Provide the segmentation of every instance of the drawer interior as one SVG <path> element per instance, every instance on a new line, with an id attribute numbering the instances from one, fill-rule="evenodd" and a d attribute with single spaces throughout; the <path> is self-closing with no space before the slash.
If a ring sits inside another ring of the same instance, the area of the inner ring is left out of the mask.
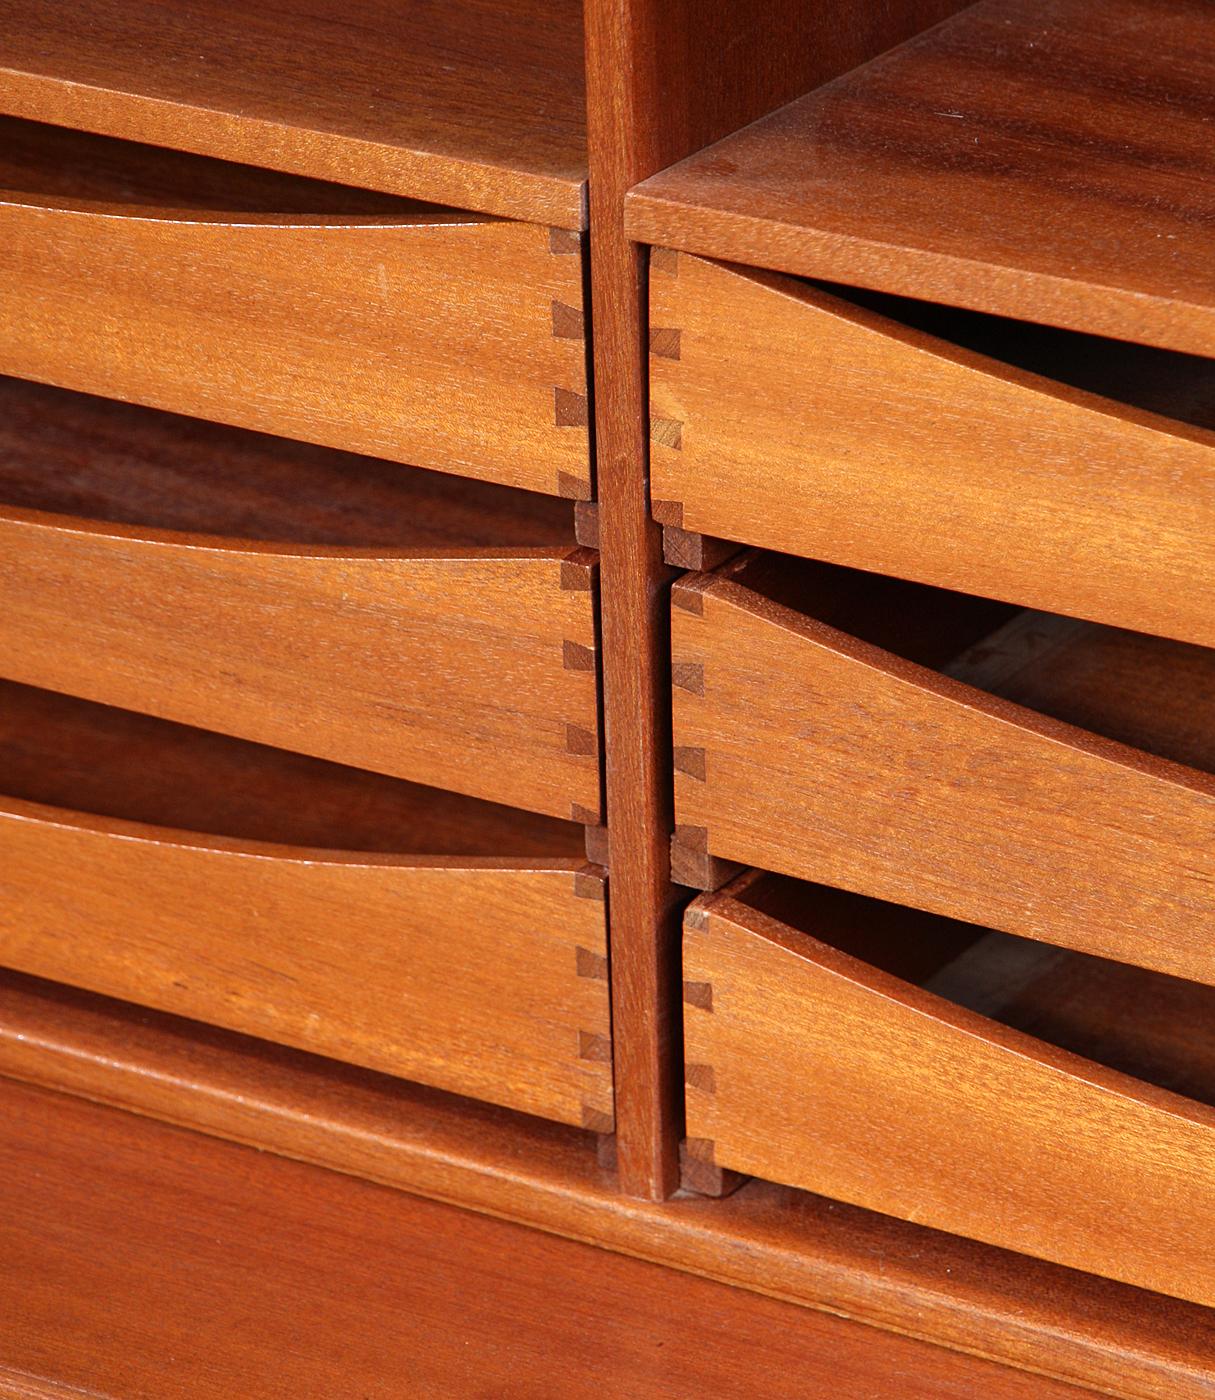
<path id="1" fill-rule="evenodd" d="M 119 206 L 143 206 L 232 213 L 368 217 L 379 216 L 411 223 L 420 217 L 445 221 L 478 221 L 480 217 L 409 199 L 250 166 L 10 117 L 0 117 L 0 201 L 23 195 L 54 201 L 86 200 Z"/>
<path id="2" fill-rule="evenodd" d="M 723 566 L 723 574 L 764 597 L 895 654 L 1044 715 L 1163 758 L 1207 772 L 1215 772 L 1215 650 L 1053 614 L 1025 610 L 971 596 L 810 561 L 755 552 Z"/>
<path id="3" fill-rule="evenodd" d="M 335 850 L 435 856 L 568 859 L 583 859 L 584 828 L 580 825 L 12 683 L 0 681 L 0 797 L 207 835 Z"/>
<path id="4" fill-rule="evenodd" d="M 906 328 L 1001 363 L 1123 404 L 1202 428 L 1215 430 L 1215 360 L 1207 358 L 894 295 L 825 283 L 803 281 L 802 285 L 822 291 Z"/>
<path id="5" fill-rule="evenodd" d="M 131 526 L 305 545 L 419 550 L 569 546 L 574 543 L 573 501 L 288 440 L 11 378 L 0 378 L 0 504 Z"/>
<path id="6" fill-rule="evenodd" d="M 727 891 L 731 898 L 866 963 L 980 1015 L 1148 1083 L 1215 1106 L 1215 988 L 1152 971 L 779 876 L 750 873 Z"/>

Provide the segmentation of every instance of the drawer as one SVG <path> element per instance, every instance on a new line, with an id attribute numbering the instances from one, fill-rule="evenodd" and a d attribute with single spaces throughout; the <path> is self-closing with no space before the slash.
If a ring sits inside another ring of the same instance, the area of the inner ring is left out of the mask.
<path id="1" fill-rule="evenodd" d="M 609 1131 L 613 1107 L 603 872 L 583 863 L 581 827 L 23 687 L 0 682 L 0 965 L 557 1120 Z"/>
<path id="2" fill-rule="evenodd" d="M 0 676 L 500 802 L 594 823 L 599 809 L 594 553 L 573 546 L 572 503 L 282 441 L 18 381 L 0 381 Z"/>
<path id="3" fill-rule="evenodd" d="M 890 297 L 847 291 L 661 251 L 654 256 L 651 288 L 652 495 L 655 515 L 668 526 L 1215 646 L 1215 419 L 1215 361 Z"/>
<path id="4" fill-rule="evenodd" d="M 581 257 L 578 236 L 3 118 L 0 140 L 0 372 L 545 493 L 590 497 Z"/>
<path id="5" fill-rule="evenodd" d="M 673 612 L 676 875 L 688 883 L 711 887 L 722 878 L 714 859 L 752 865 L 1201 981 L 1215 982 L 1215 653 L 1203 648 L 793 559 L 752 554 L 676 585 Z"/>
<path id="6" fill-rule="evenodd" d="M 1215 997 L 1212 988 L 817 887 L 749 873 L 725 891 L 696 900 L 687 913 L 684 944 L 688 1151 L 699 1158 L 922 1224 L 1207 1305 L 1215 1303 Z"/>

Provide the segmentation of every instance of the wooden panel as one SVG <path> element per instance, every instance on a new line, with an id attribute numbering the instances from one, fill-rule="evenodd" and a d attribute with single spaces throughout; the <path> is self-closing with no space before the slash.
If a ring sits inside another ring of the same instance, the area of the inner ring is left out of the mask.
<path id="1" fill-rule="evenodd" d="M 573 805 L 593 815 L 599 806 L 592 568 L 577 551 L 520 550 L 446 557 L 269 545 L 136 530 L 14 510 L 0 515 L 0 597 L 4 599 L 2 673 L 10 679 L 379 771 L 569 818 Z M 566 642 L 590 665 L 566 666 Z M 503 701 L 508 677 L 526 681 Z"/>
<path id="2" fill-rule="evenodd" d="M 605 709 L 613 750 L 606 774 L 613 841 L 614 1014 L 620 1075 L 618 1158 L 623 1189 L 657 1199 L 677 1189 L 682 1112 L 678 1076 L 678 1030 L 670 1014 L 678 983 L 678 927 L 666 839 L 672 815 L 664 698 L 670 669 L 665 589 L 670 577 L 649 511 L 646 384 L 644 375 L 645 263 L 623 228 L 624 198 L 629 187 L 813 85 L 827 80 L 958 9 L 961 0 L 887 0 L 881 6 L 777 0 L 742 5 L 721 0 L 586 0 L 591 219 L 596 230 L 593 283 L 597 489 L 606 584 L 604 597 Z"/>
<path id="3" fill-rule="evenodd" d="M 686 529 L 1213 645 L 1215 628 L 1204 585 L 1215 573 L 1215 362 L 1130 350 L 1114 356 L 1099 342 L 1061 335 L 1036 350 L 1044 373 L 1084 374 L 1131 393 L 1129 404 L 1033 374 L 799 282 L 672 254 L 654 262 L 651 281 L 652 492 L 663 520 Z M 1143 399 L 1167 385 L 1175 419 L 1144 411 Z M 996 322 L 987 337 L 1012 339 L 1015 329 Z"/>
<path id="4" fill-rule="evenodd" d="M 523 0 L 398 5 L 391 0 L 353 0 L 339 8 L 298 1 L 255 12 L 230 0 L 196 0 L 169 8 L 149 0 L 88 0 L 69 11 L 49 0 L 7 0 L 2 9 L 5 43 L 0 60 L 0 110 L 21 116 L 495 213 L 576 228 L 583 224 L 586 156 L 581 6 L 568 0 L 555 4 Z"/>
<path id="5" fill-rule="evenodd" d="M 10 974 L 0 976 L 0 1065 L 9 1076 L 71 1086 L 74 1092 L 364 1176 L 562 1234 L 594 1239 L 607 1248 L 912 1335 L 939 1337 L 946 1346 L 1028 1368 L 1037 1387 L 1044 1375 L 1066 1378 L 1128 1400 L 1196 1400 L 1209 1394 L 1215 1334 L 1212 1311 L 754 1179 L 725 1202 L 683 1197 L 661 1205 L 623 1198 L 576 1130 L 266 1044 Z M 814 1322 L 804 1314 L 789 1324 L 797 1334 Z"/>
<path id="6" fill-rule="evenodd" d="M 1210 133 L 1215 87 L 1215 13 L 1201 0 L 984 0 L 950 21 L 652 178 L 629 198 L 628 230 L 638 240 L 774 269 L 896 292 L 1205 355 L 1215 354 L 1215 301 L 1210 270 L 1215 254 L 1215 171 Z"/>
<path id="7" fill-rule="evenodd" d="M 0 803 L 0 960 L 9 967 L 605 1132 L 611 1125 L 611 1053 L 606 980 L 579 975 L 583 960 L 607 962 L 602 882 L 592 867 L 579 874 L 576 861 L 539 862 L 530 868 L 508 858 L 376 856 L 202 837 L 5 799 Z M 52 872 L 71 870 L 66 883 Z"/>
<path id="8" fill-rule="evenodd" d="M 1177 722 L 1152 723 L 1152 711 L 1188 713 L 1188 731 L 1212 732 L 1213 654 L 1176 643 L 1131 652 L 1131 670 L 1141 666 L 1138 700 L 1112 700 L 1077 718 L 1106 714 L 1133 748 L 1001 699 L 777 603 L 745 586 L 746 564 L 683 585 L 673 615 L 675 767 L 678 833 L 709 853 L 1197 979 L 1215 982 L 1210 940 L 1215 781 L 1207 774 L 1157 756 Z M 1062 638 L 1029 634 L 1033 663 L 1049 671 L 1055 648 L 1083 642 L 1087 632 L 1076 623 Z M 1090 682 L 1117 694 L 1117 666 Z M 886 625 L 897 631 L 906 613 L 892 612 Z M 1165 742 L 1150 741 L 1135 711 Z M 849 577 L 839 570 L 836 587 L 846 594 Z"/>
<path id="9" fill-rule="evenodd" d="M 582 275 L 578 239 L 538 226 L 487 221 L 449 211 L 405 209 L 399 214 L 311 214 L 270 209 L 232 212 L 183 202 L 175 188 L 158 201 L 143 188 L 133 198 L 124 182 L 129 171 L 140 181 L 140 148 L 109 148 L 109 164 L 82 177 L 80 198 L 63 193 L 62 159 L 86 165 L 78 144 L 49 132 L 7 176 L 13 186 L 0 197 L 0 372 L 547 493 L 590 497 L 584 347 L 581 335 Z"/>
<path id="10" fill-rule="evenodd" d="M 533 1393 L 585 1398 L 608 1392 L 674 1400 L 690 1391 L 739 1400 L 751 1395 L 756 1367 L 780 1366 L 766 1392 L 783 1400 L 838 1395 L 841 1382 L 859 1396 L 897 1373 L 910 1400 L 962 1400 L 979 1390 L 997 1400 L 1077 1400 L 1090 1393 L 865 1328 L 503 1223 L 490 1220 L 9 1083 L 0 1088 L 3 1117 L 2 1305 L 7 1319 L 0 1347 L 0 1394 L 8 1396 L 99 1394 L 207 1397 L 351 1394 L 383 1400 L 409 1390 L 425 1395 L 520 1394 L 520 1373 Z M 712 1317 L 717 1346 L 705 1349 L 688 1315 Z M 595 1326 L 568 1303 L 573 1296 L 594 1312 Z"/>
<path id="11" fill-rule="evenodd" d="M 685 1007 L 689 1135 L 710 1144 L 715 1162 L 1209 1305 L 1215 1300 L 1215 1258 L 1209 1226 L 1215 1190 L 1212 1150 L 1215 1111 L 975 1014 L 730 899 L 727 894 L 692 908 L 685 931 L 685 977 L 711 988 L 709 1005 Z M 1205 1002 L 1193 1024 L 1172 1018 L 1175 1045 L 1209 1033 L 1211 991 L 1204 990 Z M 831 896 L 824 903 L 820 932 L 833 940 L 835 917 Z"/>

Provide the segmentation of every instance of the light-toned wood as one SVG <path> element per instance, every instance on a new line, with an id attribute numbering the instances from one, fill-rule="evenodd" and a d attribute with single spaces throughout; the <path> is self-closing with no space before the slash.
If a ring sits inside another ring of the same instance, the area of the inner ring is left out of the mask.
<path id="1" fill-rule="evenodd" d="M 1210 129 L 1215 81 L 1215 10 L 1200 0 L 984 0 L 916 38 L 795 101 L 649 180 L 628 197 L 627 228 L 634 238 L 647 242 L 776 270 L 895 292 L 1208 356 L 1215 355 L 1215 158 Z"/>
<path id="2" fill-rule="evenodd" d="M 135 1015 L 118 1004 L 8 973 L 0 976 L 0 1070 L 27 1081 L 62 1085 L 81 1095 L 510 1219 L 776 1297 L 866 1321 L 1033 1371 L 1031 1388 L 1049 1376 L 1080 1382 L 1125 1400 L 1207 1400 L 1215 1355 L 1215 1314 L 1205 1309 L 754 1179 L 724 1202 L 683 1197 L 658 1205 L 621 1196 L 577 1129 L 491 1107 L 150 1012 Z"/>
<path id="3" fill-rule="evenodd" d="M 275 208 L 274 186 L 258 208 L 248 197 L 234 213 L 183 194 L 163 152 L 151 158 L 164 196 L 151 191 L 140 147 L 100 142 L 101 174 L 77 138 L 48 135 L 25 139 L 3 170 L 8 188 L 0 197 L 0 372 L 546 493 L 590 497 L 581 260 L 578 237 L 542 227 L 407 205 L 398 213 L 308 214 L 297 194 L 286 212 Z M 83 168 L 78 198 L 64 192 L 64 159 Z"/>
<path id="4" fill-rule="evenodd" d="M 1 11 L 5 44 L 0 55 L 0 110 L 34 119 L 514 217 L 576 228 L 583 226 L 586 154 L 581 5 L 572 1 L 498 0 L 399 5 L 395 0 L 351 0 L 340 8 L 295 0 L 256 12 L 232 0 L 193 0 L 187 7 L 150 0 L 84 0 L 68 9 L 52 0 L 7 0 Z"/>
<path id="5" fill-rule="evenodd" d="M 1059 649 L 1081 648 L 1076 691 L 1042 695 L 1056 719 L 941 673 L 950 649 L 923 664 L 887 648 L 910 643 L 917 626 L 948 614 L 951 596 L 894 584 L 883 608 L 883 582 L 837 570 L 782 567 L 786 590 L 791 577 L 811 580 L 796 609 L 772 598 L 781 588 L 762 579 L 767 561 L 753 557 L 677 586 L 673 615 L 674 727 L 677 823 L 694 830 L 707 853 L 1180 975 L 1215 983 L 1210 935 L 1215 851 L 1215 779 L 1188 764 L 1208 754 L 1215 718 L 1215 654 L 1180 643 L 1148 642 L 1080 623 L 1032 622 L 1018 631 L 1030 650 L 1012 672 L 1049 676 Z M 834 615 L 860 589 L 868 589 L 886 636 Z M 1033 704 L 1036 689 L 1022 678 L 1020 695 Z"/>
<path id="6" fill-rule="evenodd" d="M 611 1127 L 611 1052 L 607 978 L 581 975 L 583 962 L 607 963 L 602 880 L 596 868 L 558 861 L 526 865 L 513 858 L 424 857 L 359 854 L 203 837 L 0 798 L 0 959 L 6 966 L 603 1132 Z"/>
<path id="7" fill-rule="evenodd" d="M 0 514 L 0 673 L 13 680 L 567 818 L 594 820 L 599 804 L 593 569 L 583 552 L 527 549 L 416 554 L 263 544 L 87 522 L 11 509 Z"/>
<path id="8" fill-rule="evenodd" d="M 889 316 L 795 280 L 670 253 L 651 273 L 651 489 L 675 527 L 1215 646 L 1215 614 L 1207 602 L 1215 574 L 1215 362 L 1097 344 L 1088 339 L 998 323 L 977 328 L 963 318 L 950 341 Z M 1127 403 L 1075 386 L 1079 382 L 1127 392 Z M 1004 340 L 1021 365 L 995 359 Z M 996 341 L 988 355 L 971 348 L 975 339 Z M 1163 398 L 1172 419 L 1146 409 Z"/>
<path id="9" fill-rule="evenodd" d="M 611 1124 L 611 1067 L 603 872 L 582 863 L 573 826 L 18 686 L 0 686 L 0 965 L 601 1131 Z"/>
<path id="10" fill-rule="evenodd" d="M 1142 997 L 1125 988 L 1118 1014 L 1102 1017 L 1105 1035 L 1116 1045 L 1124 1023 L 1157 992 L 1171 1060 L 1184 1062 L 1191 1050 L 1209 1074 L 1189 1077 L 1206 1102 L 1186 1098 L 1000 1023 L 849 954 L 853 923 L 889 921 L 888 938 L 918 937 L 917 923 L 901 928 L 904 911 L 870 903 L 868 913 L 854 909 L 855 897 L 824 890 L 801 933 L 726 892 L 695 902 L 685 925 L 685 977 L 710 989 L 711 1005 L 685 1004 L 689 1135 L 711 1142 L 715 1162 L 892 1214 L 1208 1305 L 1215 1302 L 1215 1169 L 1211 1026 L 1215 991 L 1138 972 Z M 928 982 L 942 990 L 987 984 L 996 999 L 1050 1006 L 1060 954 L 999 935 L 994 951 L 982 940 Z M 1078 1004 L 1101 1002 L 1111 985 L 1099 968 L 1081 978 Z"/>

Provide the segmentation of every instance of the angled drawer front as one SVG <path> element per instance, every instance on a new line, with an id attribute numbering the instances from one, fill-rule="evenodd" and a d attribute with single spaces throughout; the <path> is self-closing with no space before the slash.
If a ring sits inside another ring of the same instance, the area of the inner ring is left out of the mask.
<path id="1" fill-rule="evenodd" d="M 400 213 L 307 213 L 309 183 L 268 176 L 265 198 L 248 199 L 249 171 L 95 139 L 96 154 L 68 135 L 29 141 L 22 124 L 7 124 L 19 158 L 0 162 L 0 276 L 0 372 L 546 493 L 590 497 L 580 243 L 576 234 L 400 203 Z M 79 165 L 83 199 L 65 194 L 61 163 Z M 195 168 L 218 189 L 194 206 L 188 192 Z M 221 206 L 225 169 L 245 199 L 231 213 Z M 333 203 L 328 187 L 319 187 L 317 206 Z M 115 172 L 107 182 L 89 163 Z M 140 193 L 128 199 L 124 176 Z"/>
<path id="2" fill-rule="evenodd" d="M 849 617 L 832 627 L 832 594 L 856 581 L 825 578 L 819 602 L 785 607 L 758 573 L 772 562 L 754 559 L 676 585 L 673 628 L 677 868 L 695 867 L 696 853 L 769 869 L 1188 977 L 1215 983 L 1215 779 L 1215 653 L 1040 614 L 1020 614 L 988 635 L 975 618 L 961 656 L 951 663 L 948 637 L 928 665 L 857 636 Z M 918 616 L 905 596 L 884 597 L 878 581 L 876 610 L 888 632 L 911 637 Z M 924 598 L 920 624 L 944 614 L 950 595 Z"/>
<path id="3" fill-rule="evenodd" d="M 871 961 L 874 946 L 923 963 L 934 920 L 823 889 L 797 929 L 728 891 L 695 901 L 684 928 L 688 1148 L 717 1164 L 1206 1305 L 1215 1304 L 1215 1067 L 1211 989 L 997 935 L 978 938 L 949 965 L 898 976 Z M 1170 1078 L 1183 1092 L 1158 1087 L 1142 1075 Z M 1117 1058 L 1130 1072 L 1101 1061 Z"/>
<path id="4" fill-rule="evenodd" d="M 7 800 L 0 802 L 0 960 L 8 967 L 565 1122 L 610 1129 L 611 1091 L 607 983 L 579 971 L 607 960 L 602 876 L 574 860 L 543 862 L 363 855 L 213 839 Z"/>
<path id="5" fill-rule="evenodd" d="M 10 683 L 0 684 L 0 965 L 554 1119 L 607 1130 L 612 1112 L 604 876 L 581 855 L 582 827 Z"/>
<path id="6" fill-rule="evenodd" d="M 651 278 L 652 493 L 655 514 L 666 525 L 1215 646 L 1215 614 L 1209 603 L 1215 568 L 1215 362 L 1003 323 L 889 299 L 902 320 L 791 279 L 656 250 Z M 910 315 L 947 332 L 954 317 L 957 342 L 906 323 Z M 1042 372 L 997 359 L 1002 352 L 1026 360 Z"/>
<path id="7" fill-rule="evenodd" d="M 447 555 L 281 546 L 104 525 L 14 508 L 0 515 L 0 674 L 14 680 L 562 817 L 594 821 L 599 807 L 593 556 L 576 549 L 475 550 Z"/>

